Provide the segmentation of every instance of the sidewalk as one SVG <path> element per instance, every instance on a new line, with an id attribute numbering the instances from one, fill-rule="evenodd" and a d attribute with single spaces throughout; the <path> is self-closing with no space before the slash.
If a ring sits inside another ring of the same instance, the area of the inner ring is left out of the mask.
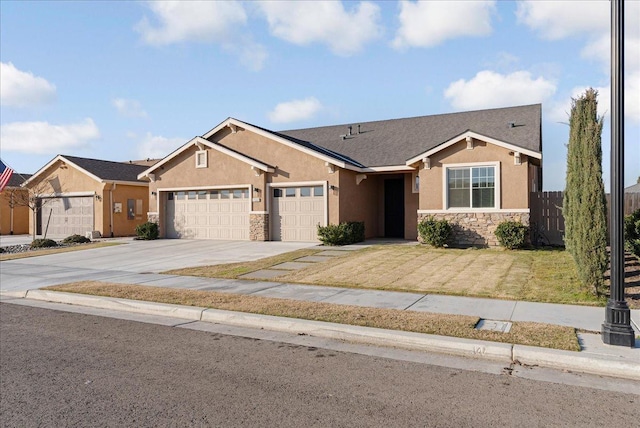
<path id="1" fill-rule="evenodd" d="M 0 293 L 3 301 L 24 298 L 175 317 L 189 320 L 214 322 L 316 335 L 359 342 L 396 346 L 482 358 L 499 359 L 510 362 L 572 370 L 640 380 L 640 340 L 636 341 L 635 349 L 604 345 L 598 333 L 604 320 L 604 308 L 427 294 L 293 284 L 264 280 L 282 274 L 283 270 L 296 269 L 340 256 L 343 252 L 363 248 L 359 245 L 323 251 L 302 261 L 291 262 L 245 275 L 246 279 L 217 279 L 115 270 L 105 270 L 75 267 L 71 269 L 52 265 L 29 265 L 29 278 L 23 275 L 25 264 L 4 261 L 1 270 L 2 286 Z M 45 286 L 87 280 L 93 280 L 126 284 L 201 290 L 347 305 L 475 316 L 485 320 L 485 325 L 501 328 L 505 322 L 526 321 L 567 326 L 586 331 L 577 334 L 583 349 L 580 353 L 530 347 L 351 326 L 197 308 L 45 291 L 37 289 Z M 640 310 L 631 310 L 632 327 L 638 332 L 640 323 Z"/>
<path id="2" fill-rule="evenodd" d="M 354 342 L 421 350 L 477 358 L 498 360 L 513 364 L 533 365 L 631 379 L 640 380 L 640 340 L 636 340 L 636 349 L 604 345 L 597 333 L 577 333 L 583 351 L 575 352 L 404 332 L 216 310 L 47 291 L 37 289 L 28 291 L 1 291 L 0 296 L 3 303 L 22 298 L 155 315 L 169 316 L 191 321 L 201 321 L 311 335 Z M 574 327 L 582 330 L 599 331 L 604 315 L 604 308 L 447 296 L 301 285 L 262 281 L 213 279 L 156 274 L 135 274 L 123 272 L 101 280 L 128 284 L 216 291 L 221 292 L 371 307 L 471 315 L 487 320 L 504 321 L 533 321 Z M 632 311 L 636 331 L 640 311 Z"/>

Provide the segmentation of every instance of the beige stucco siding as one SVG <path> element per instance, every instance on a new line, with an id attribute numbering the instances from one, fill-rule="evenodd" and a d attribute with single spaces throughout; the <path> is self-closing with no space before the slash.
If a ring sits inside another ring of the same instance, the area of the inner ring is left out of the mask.
<path id="1" fill-rule="evenodd" d="M 11 199 L 25 200 L 27 191 L 20 188 L 5 188 L 0 195 L 0 235 L 19 234 L 25 234 L 29 232 L 29 215 L 30 209 L 23 205 L 17 205 L 13 202 L 13 210 L 11 207 Z M 16 195 L 21 192 L 23 195 Z"/>
<path id="2" fill-rule="evenodd" d="M 380 213 L 378 207 L 379 176 L 368 174 L 366 179 L 362 180 L 359 185 L 356 178 L 359 174 L 353 171 L 345 170 L 339 170 L 340 183 L 337 193 L 339 194 L 340 222 L 357 221 L 361 221 L 365 223 L 365 237 L 370 238 L 380 236 L 378 220 Z"/>
<path id="3" fill-rule="evenodd" d="M 147 212 L 150 210 L 149 205 L 149 195 L 147 186 L 138 186 L 116 183 L 114 188 L 113 183 L 108 182 L 103 184 L 103 189 L 100 204 L 96 203 L 96 224 L 101 225 L 99 230 L 103 236 L 110 236 L 111 232 L 111 220 L 113 217 L 113 232 L 114 236 L 135 236 L 135 227 L 147 221 Z M 133 219 L 130 219 L 127 212 L 128 200 L 133 199 L 136 206 Z M 122 204 L 122 212 L 111 214 L 111 210 L 113 210 L 116 203 Z M 142 209 L 138 210 L 137 204 L 140 199 L 142 202 Z"/>
<path id="4" fill-rule="evenodd" d="M 405 204 L 405 239 L 413 240 L 417 239 L 417 212 L 419 204 L 419 193 L 413 193 L 413 183 L 412 174 L 405 174 L 404 192 Z"/>
<path id="5" fill-rule="evenodd" d="M 235 134 L 226 129 L 208 138 L 211 140 L 251 158 L 275 168 L 275 172 L 266 174 L 266 181 L 272 185 L 280 183 L 327 182 L 328 188 L 332 185 L 339 188 L 339 174 L 336 167 L 336 172 L 330 173 L 323 160 L 297 149 L 246 130 L 238 129 Z M 328 217 L 329 223 L 338 223 L 340 219 L 339 204 L 340 204 L 339 191 L 328 190 Z M 253 174 L 249 165 L 245 163 L 243 169 L 249 174 Z M 253 210 L 265 210 L 264 206 L 258 206 L 254 203 Z M 262 194 L 261 201 L 262 205 L 269 196 Z M 259 186 L 262 192 L 265 186 Z"/>
<path id="6" fill-rule="evenodd" d="M 522 155 L 521 160 L 521 165 L 514 165 L 514 157 L 510 150 L 488 143 L 476 140 L 472 150 L 467 150 L 465 140 L 461 141 L 431 156 L 431 169 L 420 169 L 420 210 L 442 210 L 447 208 L 443 204 L 443 192 L 444 188 L 443 177 L 443 170 L 447 165 L 456 164 L 467 164 L 500 162 L 500 189 L 501 196 L 500 201 L 501 209 L 524 209 L 529 208 L 529 192 L 530 186 L 528 160 L 526 156 Z"/>

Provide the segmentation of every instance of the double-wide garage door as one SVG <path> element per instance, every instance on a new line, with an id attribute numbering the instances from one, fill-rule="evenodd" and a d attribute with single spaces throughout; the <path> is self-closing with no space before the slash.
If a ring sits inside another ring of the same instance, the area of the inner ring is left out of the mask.
<path id="1" fill-rule="evenodd" d="M 301 186 L 299 187 L 292 187 L 272 188 L 272 239 L 286 241 L 317 241 L 317 224 L 325 225 L 325 209 L 326 205 L 323 186 Z"/>
<path id="2" fill-rule="evenodd" d="M 47 198 L 41 199 L 40 220 L 40 233 L 44 234 L 46 232 L 48 236 L 68 236 L 74 234 L 84 235 L 88 232 L 94 230 L 94 217 L 93 213 L 94 207 L 94 196 L 86 196 L 84 197 L 67 197 Z"/>
<path id="3" fill-rule="evenodd" d="M 247 188 L 241 189 L 229 189 L 171 192 L 167 193 L 166 231 L 167 237 L 173 238 L 236 240 L 249 240 L 249 217 L 250 205 L 249 192 Z"/>

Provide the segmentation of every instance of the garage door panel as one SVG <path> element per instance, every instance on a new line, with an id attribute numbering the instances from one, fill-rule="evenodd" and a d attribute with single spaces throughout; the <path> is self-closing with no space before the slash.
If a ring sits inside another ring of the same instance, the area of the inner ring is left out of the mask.
<path id="1" fill-rule="evenodd" d="M 313 187 L 308 187 L 285 188 L 274 188 L 272 195 L 273 218 L 272 219 L 272 235 L 274 240 L 293 241 L 318 241 L 317 234 L 317 224 L 324 224 L 326 201 L 324 195 L 318 196 L 313 196 Z"/>
<path id="2" fill-rule="evenodd" d="M 250 203 L 249 198 L 233 199 L 231 189 L 225 198 L 220 197 L 224 191 L 198 192 L 198 199 L 186 199 L 178 200 L 174 198 L 167 201 L 167 228 L 166 233 L 168 237 L 202 239 L 249 240 L 249 219 Z M 180 216 L 181 210 L 189 214 L 185 217 Z M 240 192 L 240 196 L 249 194 Z"/>
<path id="3" fill-rule="evenodd" d="M 62 197 L 50 199 L 44 199 L 42 208 L 40 212 L 42 231 L 50 235 L 66 236 L 74 234 L 84 235 L 88 232 L 93 230 L 93 207 L 94 199 L 91 195 L 84 197 Z"/>

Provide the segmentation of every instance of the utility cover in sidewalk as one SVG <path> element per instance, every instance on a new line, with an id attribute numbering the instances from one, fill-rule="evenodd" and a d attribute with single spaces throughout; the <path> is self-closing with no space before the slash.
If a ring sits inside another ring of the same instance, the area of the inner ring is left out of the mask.
<path id="1" fill-rule="evenodd" d="M 511 322 L 502 321 L 490 320 L 481 319 L 477 324 L 475 328 L 478 330 L 482 330 L 495 331 L 504 333 L 508 333 L 510 331 L 512 324 Z"/>

